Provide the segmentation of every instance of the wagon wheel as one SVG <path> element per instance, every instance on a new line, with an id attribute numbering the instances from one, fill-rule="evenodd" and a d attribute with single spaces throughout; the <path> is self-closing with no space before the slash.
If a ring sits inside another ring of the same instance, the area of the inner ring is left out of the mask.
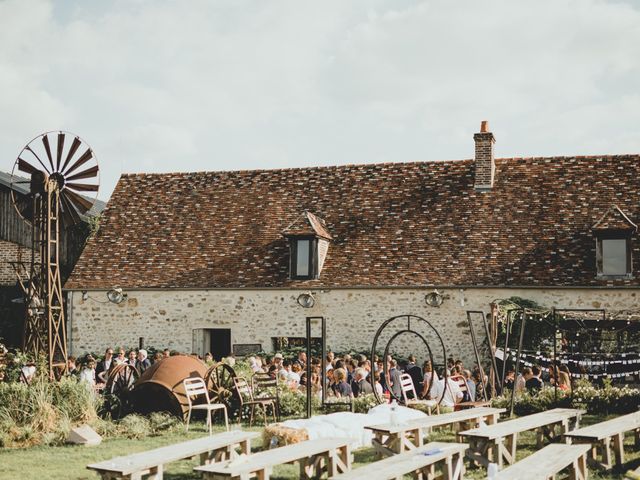
<path id="1" fill-rule="evenodd" d="M 108 413 L 110 413 L 112 418 L 119 418 L 125 414 L 130 410 L 130 393 L 140 374 L 134 366 L 129 364 L 119 364 L 110 370 L 104 390 L 105 400 L 104 407 Z"/>
<path id="2" fill-rule="evenodd" d="M 222 362 L 218 362 L 209 368 L 205 375 L 205 381 L 209 389 L 210 395 L 210 399 L 212 403 L 224 403 L 229 409 L 233 409 L 237 406 L 236 395 L 233 379 L 237 376 L 232 367 Z"/>

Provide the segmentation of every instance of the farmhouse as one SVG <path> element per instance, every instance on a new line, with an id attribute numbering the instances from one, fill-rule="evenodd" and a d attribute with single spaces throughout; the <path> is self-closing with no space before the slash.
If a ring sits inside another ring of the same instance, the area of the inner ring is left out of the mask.
<path id="1" fill-rule="evenodd" d="M 68 282 L 68 323 L 71 352 L 98 351 L 109 345 L 151 345 L 201 353 L 211 350 L 216 357 L 229 353 L 234 345 L 257 344 L 269 351 L 284 337 L 293 343 L 305 335 L 305 316 L 324 316 L 328 322 L 328 345 L 334 349 L 368 349 L 381 322 L 394 315 L 413 314 L 425 318 L 439 330 L 449 351 L 470 361 L 472 349 L 469 334 L 463 327 L 467 310 L 488 311 L 492 300 L 516 296 L 527 298 L 546 306 L 594 308 L 621 311 L 638 307 L 640 256 L 636 225 L 640 218 L 640 155 L 530 158 L 494 158 L 494 137 L 485 122 L 475 137 L 475 158 L 468 160 L 377 164 L 272 170 L 122 175 L 103 215 L 98 233 L 89 241 Z M 398 352 L 424 348 L 403 335 L 393 345 Z M 105 293 L 118 286 L 127 297 L 120 303 L 109 302 Z M 441 306 L 429 306 L 424 297 L 435 290 L 443 297 Z"/>

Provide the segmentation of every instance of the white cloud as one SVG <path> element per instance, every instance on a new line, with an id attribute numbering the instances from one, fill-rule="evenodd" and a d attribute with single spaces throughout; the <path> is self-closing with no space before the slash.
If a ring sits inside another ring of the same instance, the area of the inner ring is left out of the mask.
<path id="1" fill-rule="evenodd" d="M 337 0 L 321 2 L 292 1 L 252 2 L 245 0 L 66 2 L 8 0 L 0 3 L 0 139 L 1 169 L 8 170 L 23 144 L 41 131 L 60 128 L 78 133 L 94 147 L 102 167 L 103 197 L 107 197 L 121 172 L 252 168 L 470 157 L 473 151 L 472 136 L 481 119 L 488 118 L 498 140 L 496 151 L 499 156 L 639 152 L 640 11 L 631 3 L 596 0 L 543 0 L 533 3 L 509 1 L 387 0 L 346 2 Z"/>

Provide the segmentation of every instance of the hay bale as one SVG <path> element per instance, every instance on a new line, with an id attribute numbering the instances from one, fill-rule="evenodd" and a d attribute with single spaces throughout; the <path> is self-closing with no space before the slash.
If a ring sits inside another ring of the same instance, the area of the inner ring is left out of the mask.
<path id="1" fill-rule="evenodd" d="M 309 437 L 306 429 L 296 429 L 284 426 L 280 424 L 273 424 L 265 427 L 263 431 L 263 445 L 268 448 L 275 446 L 283 446 L 302 442 L 308 440 Z"/>

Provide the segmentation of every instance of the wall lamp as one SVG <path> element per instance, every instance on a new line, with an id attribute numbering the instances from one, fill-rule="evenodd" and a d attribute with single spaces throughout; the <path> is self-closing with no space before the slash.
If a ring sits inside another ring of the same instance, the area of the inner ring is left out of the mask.
<path id="1" fill-rule="evenodd" d="M 440 307 L 442 304 L 444 300 L 444 296 L 436 289 L 435 290 L 429 293 L 425 296 L 425 301 L 428 306 L 435 307 Z"/>
<path id="2" fill-rule="evenodd" d="M 127 298 L 127 294 L 123 292 L 122 288 L 117 287 L 112 289 L 107 292 L 107 297 L 110 302 L 115 304 L 119 304 L 123 302 Z"/>
<path id="3" fill-rule="evenodd" d="M 315 304 L 315 299 L 311 292 L 301 293 L 297 298 L 297 303 L 304 308 L 312 308 Z"/>

